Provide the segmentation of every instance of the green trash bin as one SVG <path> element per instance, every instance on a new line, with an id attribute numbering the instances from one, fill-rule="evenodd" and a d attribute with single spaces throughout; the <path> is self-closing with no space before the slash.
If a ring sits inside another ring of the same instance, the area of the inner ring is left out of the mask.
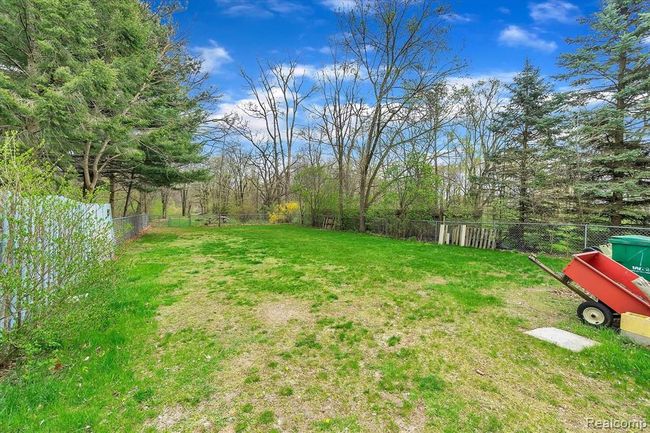
<path id="1" fill-rule="evenodd" d="M 650 237 L 637 235 L 626 235 L 624 236 L 615 236 L 610 238 L 609 241 L 612 245 L 612 258 L 632 271 L 650 281 Z"/>

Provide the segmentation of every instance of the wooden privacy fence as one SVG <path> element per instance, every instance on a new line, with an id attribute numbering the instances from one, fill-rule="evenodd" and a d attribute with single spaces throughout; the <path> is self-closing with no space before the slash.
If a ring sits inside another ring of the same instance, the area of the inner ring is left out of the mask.
<path id="1" fill-rule="evenodd" d="M 100 263 L 112 257 L 117 243 L 139 234 L 148 223 L 146 216 L 141 215 L 113 221 L 109 205 L 87 204 L 57 196 L 36 197 L 25 199 L 7 194 L 0 197 L 0 332 L 12 330 L 19 327 L 32 316 L 44 313 L 55 302 L 68 299 L 69 290 Z"/>

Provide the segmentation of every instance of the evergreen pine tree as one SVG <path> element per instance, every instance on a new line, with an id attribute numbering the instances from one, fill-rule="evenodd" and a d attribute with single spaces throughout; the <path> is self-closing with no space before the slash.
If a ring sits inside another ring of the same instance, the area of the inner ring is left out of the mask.
<path id="1" fill-rule="evenodd" d="M 618 225 L 625 221 L 642 222 L 647 217 L 650 200 L 650 154 L 648 112 L 650 105 L 650 67 L 648 63 L 649 50 L 647 42 L 650 35 L 650 17 L 647 0 L 606 0 L 603 9 L 591 17 L 582 20 L 591 30 L 589 34 L 567 41 L 577 46 L 575 52 L 561 55 L 560 64 L 567 71 L 558 77 L 568 80 L 574 89 L 569 96 L 574 108 L 579 105 L 579 123 L 576 129 L 577 137 L 589 157 L 578 188 L 601 216 L 608 218 L 611 224 Z"/>
<path id="2" fill-rule="evenodd" d="M 108 177 L 111 183 L 111 201 L 116 181 L 126 174 L 130 180 L 135 166 L 143 173 L 157 173 L 150 183 L 158 185 L 166 178 L 180 177 L 181 165 L 199 161 L 202 146 L 191 141 L 207 118 L 206 104 L 215 101 L 211 91 L 200 91 L 203 80 L 199 62 L 189 55 L 183 41 L 177 37 L 170 15 L 178 7 L 174 0 L 160 2 L 154 12 L 152 5 L 136 0 L 4 0 L 0 10 L 0 132 L 17 130 L 22 141 L 32 146 L 44 143 L 42 152 L 58 164 L 77 169 L 85 192 L 91 193 Z"/>
<path id="3" fill-rule="evenodd" d="M 506 86 L 510 93 L 510 101 L 505 110 L 498 115 L 495 124 L 496 131 L 506 136 L 506 143 L 502 152 L 497 156 L 500 174 L 507 190 L 513 191 L 513 195 L 516 197 L 518 218 L 520 222 L 529 222 L 534 207 L 533 196 L 536 175 L 543 162 L 543 153 L 546 145 L 551 141 L 553 134 L 553 126 L 557 123 L 557 119 L 553 114 L 557 105 L 551 86 L 541 76 L 540 71 L 527 60 L 522 71 L 514 79 L 512 84 Z"/>

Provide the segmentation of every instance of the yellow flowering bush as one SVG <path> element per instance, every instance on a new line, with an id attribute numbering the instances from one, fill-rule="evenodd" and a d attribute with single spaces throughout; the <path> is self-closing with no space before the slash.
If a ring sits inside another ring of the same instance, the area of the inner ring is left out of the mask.
<path id="1" fill-rule="evenodd" d="M 273 210 L 269 215 L 269 222 L 274 224 L 279 223 L 286 223 L 290 222 L 298 215 L 299 209 L 299 204 L 296 202 L 289 202 L 276 205 Z"/>

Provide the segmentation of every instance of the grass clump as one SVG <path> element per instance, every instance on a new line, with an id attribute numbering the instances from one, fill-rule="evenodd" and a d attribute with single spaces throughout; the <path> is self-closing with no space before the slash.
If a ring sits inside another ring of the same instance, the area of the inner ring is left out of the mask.
<path id="1" fill-rule="evenodd" d="M 392 336 L 387 339 L 387 344 L 389 347 L 393 347 L 397 345 L 401 341 L 401 337 L 399 336 Z"/>
<path id="2" fill-rule="evenodd" d="M 295 346 L 298 348 L 302 348 L 313 349 L 317 350 L 322 348 L 322 345 L 316 340 L 316 335 L 312 333 L 313 334 L 308 334 L 301 337 L 296 340 Z"/>
<path id="3" fill-rule="evenodd" d="M 272 411 L 268 410 L 264 410 L 258 417 L 258 423 L 263 425 L 267 425 L 273 423 L 275 419 L 275 415 Z"/>
<path id="4" fill-rule="evenodd" d="M 421 392 L 426 393 L 434 393 L 440 391 L 444 388 L 444 384 L 443 380 L 438 377 L 434 375 L 429 375 L 427 376 L 421 377 L 416 380 L 418 388 Z"/>

